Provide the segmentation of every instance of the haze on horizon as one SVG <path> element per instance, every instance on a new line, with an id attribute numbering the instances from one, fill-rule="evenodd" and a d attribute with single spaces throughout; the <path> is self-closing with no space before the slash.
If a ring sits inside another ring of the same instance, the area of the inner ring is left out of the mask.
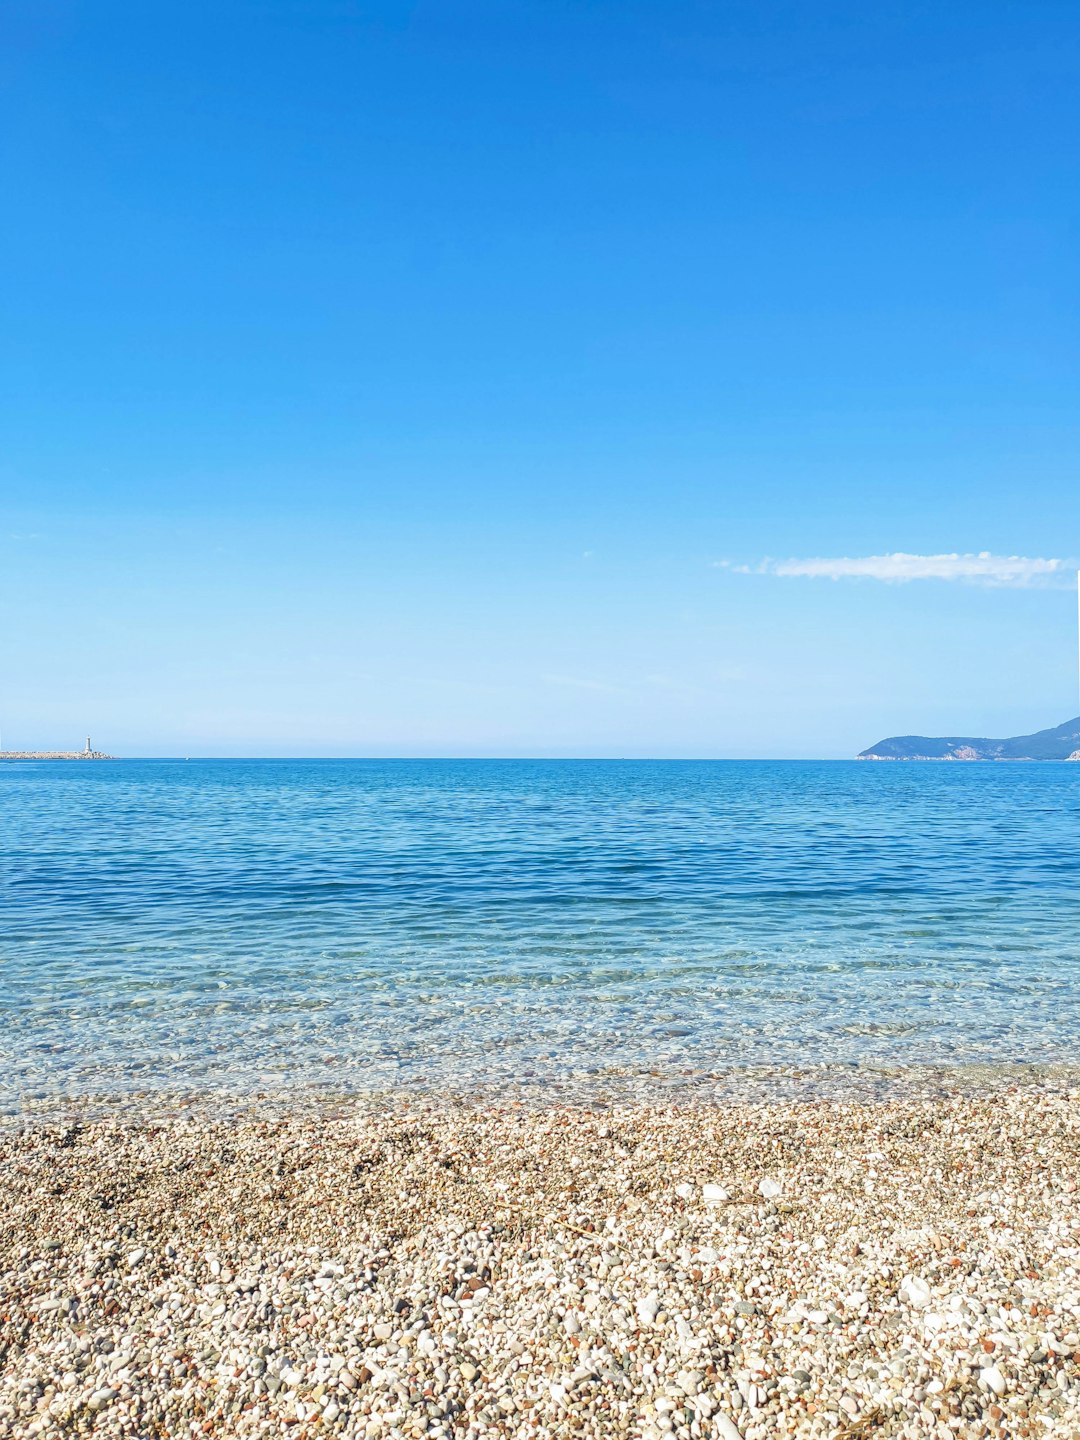
<path id="1" fill-rule="evenodd" d="M 112 754 L 848 756 L 891 733 L 1015 736 L 1076 714 L 1078 279 L 1080 33 L 1073 5 L 720 3 L 294 3 L 154 4 L 14 0 L 0 21 L 6 222 L 0 237 L 3 296 L 0 723 L 7 748 L 80 749 L 87 733 Z"/>

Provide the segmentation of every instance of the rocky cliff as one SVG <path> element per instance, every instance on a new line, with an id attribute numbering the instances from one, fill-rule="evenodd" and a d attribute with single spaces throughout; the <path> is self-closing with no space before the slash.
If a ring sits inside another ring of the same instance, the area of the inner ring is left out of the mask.
<path id="1" fill-rule="evenodd" d="M 855 757 L 861 760 L 1052 760 L 1080 761 L 1080 716 L 1057 727 L 1040 731 L 1030 735 L 1002 739 L 963 737 L 932 737 L 913 735 L 888 737 Z"/>

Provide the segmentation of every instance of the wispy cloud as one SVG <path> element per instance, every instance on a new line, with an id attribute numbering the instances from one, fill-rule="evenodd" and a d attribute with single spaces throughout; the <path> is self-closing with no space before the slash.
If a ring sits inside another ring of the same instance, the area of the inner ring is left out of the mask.
<path id="1" fill-rule="evenodd" d="M 1056 558 L 993 555 L 989 552 L 922 555 L 897 552 L 890 554 L 860 557 L 818 558 L 777 560 L 767 559 L 755 565 L 725 566 L 739 573 L 765 574 L 783 577 L 820 578 L 835 580 L 850 578 L 899 583 L 931 579 L 992 586 L 1023 587 L 1051 581 L 1062 572 L 1066 562 Z"/>

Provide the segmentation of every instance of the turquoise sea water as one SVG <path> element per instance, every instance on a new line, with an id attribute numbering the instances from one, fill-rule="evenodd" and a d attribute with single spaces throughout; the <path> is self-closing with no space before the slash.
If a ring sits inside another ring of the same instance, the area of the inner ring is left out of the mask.
<path id="1" fill-rule="evenodd" d="M 737 1077 L 763 1073 L 867 1077 L 890 1067 L 1073 1063 L 1080 1039 L 1080 765 L 887 765 L 801 762 L 131 761 L 86 763 L 4 762 L 0 771 L 0 1104 L 6 1109 L 84 1093 L 217 1091 L 241 1095 L 284 1087 L 367 1092 L 405 1086 L 458 1092 L 526 1086 L 550 1094 L 622 1084 L 724 1090 Z"/>

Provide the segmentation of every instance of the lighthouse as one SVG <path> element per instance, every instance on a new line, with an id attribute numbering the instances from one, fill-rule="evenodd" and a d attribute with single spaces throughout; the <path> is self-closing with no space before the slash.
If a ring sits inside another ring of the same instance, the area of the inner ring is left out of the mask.
<path id="1" fill-rule="evenodd" d="M 91 739 L 87 735 L 84 753 L 85 757 L 90 757 L 92 754 Z"/>

